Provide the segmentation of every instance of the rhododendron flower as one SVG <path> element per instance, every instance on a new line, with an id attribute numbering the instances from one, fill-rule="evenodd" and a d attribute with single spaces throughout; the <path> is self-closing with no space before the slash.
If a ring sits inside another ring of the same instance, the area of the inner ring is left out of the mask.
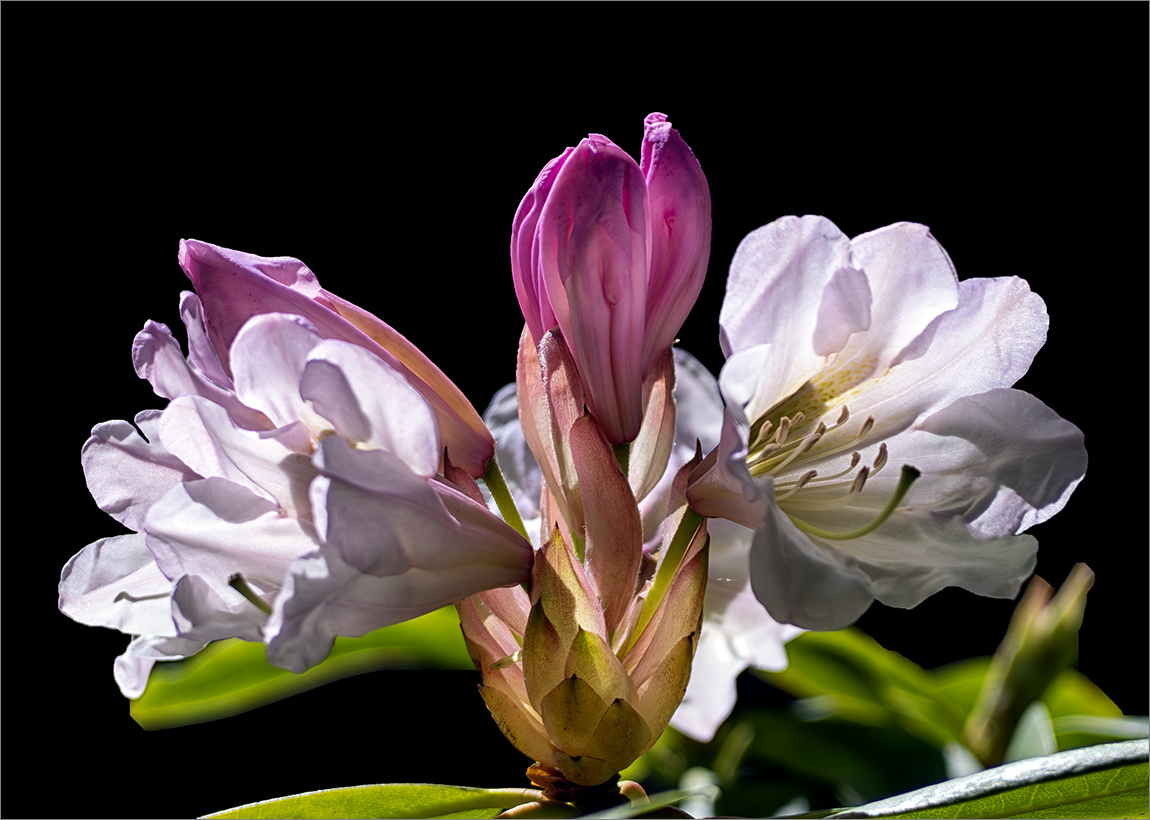
<path id="1" fill-rule="evenodd" d="M 149 322 L 132 349 L 138 370 L 171 403 L 162 412 L 148 411 L 137 416 L 139 432 L 125 421 L 97 425 L 83 452 L 85 475 L 96 502 L 135 533 L 95 542 L 72 559 L 62 572 L 60 610 L 83 623 L 113 627 L 137 636 L 115 667 L 124 694 L 139 695 L 154 659 L 186 657 L 213 640 L 233 637 L 266 642 L 271 663 L 300 672 L 322 661 L 337 635 L 354 636 L 429 612 L 479 591 L 523 582 L 533 561 L 531 545 L 458 484 L 439 474 L 441 458 L 456 481 L 474 485 L 444 452 L 433 407 L 403 375 L 365 346 L 327 337 L 304 316 L 270 312 L 254 316 L 234 333 L 224 362 L 216 356 L 196 297 L 186 293 L 182 305 L 191 353 L 185 362 L 168 328 Z"/>
<path id="2" fill-rule="evenodd" d="M 206 340 L 216 354 L 202 359 L 218 359 L 223 371 L 203 374 L 217 381 L 227 378 L 228 352 L 239 329 L 254 315 L 276 312 L 305 316 L 324 337 L 351 342 L 372 352 L 400 374 L 423 396 L 433 409 L 444 445 L 451 450 L 453 461 L 476 478 L 482 475 L 494 448 L 493 440 L 473 406 L 456 386 L 423 353 L 398 332 L 372 314 L 322 288 L 313 272 L 297 259 L 287 257 L 265 258 L 207 244 L 196 240 L 183 240 L 180 244 L 179 263 L 195 287 L 201 301 Z"/>
<path id="3" fill-rule="evenodd" d="M 756 529 L 751 552 L 751 578 L 755 594 L 777 620 L 813 629 L 835 629 L 852 623 L 876 599 L 891 606 L 912 607 L 945 586 L 959 586 L 982 595 L 1011 598 L 1034 567 L 1037 541 L 1023 531 L 1060 510 L 1084 474 L 1086 459 L 1081 432 L 1031 395 L 1008 388 L 1024 374 L 1045 339 L 1048 320 L 1043 302 L 1019 278 L 957 280 L 950 258 L 924 226 L 901 222 L 850 240 L 823 217 L 787 217 L 749 234 L 735 254 L 720 319 L 722 345 L 728 358 L 718 381 L 728 409 L 720 444 L 694 473 L 687 497 L 700 514 L 725 517 Z"/>
<path id="4" fill-rule="evenodd" d="M 546 332 L 558 327 L 571 350 L 586 390 L 586 402 L 613 444 L 633 441 L 642 423 L 642 385 L 669 348 L 702 287 L 709 255 L 711 224 L 709 188 L 698 162 L 662 113 L 647 116 L 640 164 L 602 135 L 593 134 L 546 165 L 522 201 L 513 221 L 511 255 L 516 293 L 534 343 L 539 344 Z"/>

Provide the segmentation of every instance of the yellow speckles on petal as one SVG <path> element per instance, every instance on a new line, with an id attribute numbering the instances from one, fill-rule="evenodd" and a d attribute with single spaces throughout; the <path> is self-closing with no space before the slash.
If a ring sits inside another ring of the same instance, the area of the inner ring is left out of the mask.
<path id="1" fill-rule="evenodd" d="M 859 400 L 887 375 L 888 370 L 879 371 L 879 359 L 874 356 L 854 356 L 840 363 L 831 358 L 822 370 L 752 423 L 747 464 L 753 477 L 774 475 L 777 501 L 787 501 L 787 507 L 816 501 L 815 497 L 806 498 L 808 488 L 817 495 L 817 508 L 845 503 L 849 495 L 861 493 L 868 477 L 882 468 L 887 460 L 885 446 L 880 450 L 873 467 L 864 467 L 851 477 L 862 458 L 858 452 L 851 453 L 849 464 L 823 475 L 815 470 L 801 468 L 817 461 L 824 469 L 828 456 L 850 453 L 875 425 L 874 416 L 853 420 L 848 404 L 869 404 Z M 855 434 L 827 439 L 827 434 L 844 427 Z M 827 497 L 825 490 L 836 490 L 835 497 Z"/>
<path id="2" fill-rule="evenodd" d="M 832 362 L 789 396 L 781 400 L 753 423 L 751 438 L 752 442 L 763 425 L 769 422 L 772 427 L 777 427 L 783 417 L 788 417 L 794 430 L 794 419 L 801 413 L 806 426 L 816 425 L 832 411 L 839 411 L 856 397 L 868 391 L 885 373 L 876 373 L 879 358 L 872 356 L 862 357 L 856 356 L 840 365 Z"/>

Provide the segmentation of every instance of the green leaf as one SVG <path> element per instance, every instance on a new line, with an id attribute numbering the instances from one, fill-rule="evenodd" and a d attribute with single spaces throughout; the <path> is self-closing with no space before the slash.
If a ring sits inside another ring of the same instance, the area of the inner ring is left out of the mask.
<path id="1" fill-rule="evenodd" d="M 1060 750 L 1069 749 L 1121 740 L 1146 737 L 1150 732 L 1150 720 L 1146 717 L 1075 715 L 1069 715 L 1052 720 L 1053 726 Z"/>
<path id="2" fill-rule="evenodd" d="M 541 793 L 531 789 L 487 789 L 429 784 L 382 784 L 317 791 L 249 804 L 206 816 L 212 818 L 425 818 L 452 816 L 457 817 L 494 817 L 509 808 L 541 799 Z"/>
<path id="3" fill-rule="evenodd" d="M 1040 697 L 1051 717 L 1058 750 L 1065 750 L 1119 740 L 1146 736 L 1145 719 L 1125 717 L 1117 705 L 1086 677 L 1073 668 L 1064 668 Z M 990 664 L 990 657 L 966 659 L 933 671 L 942 697 L 948 699 L 965 715 L 972 709 Z"/>
<path id="4" fill-rule="evenodd" d="M 583 820 L 627 820 L 631 818 L 642 817 L 695 796 L 702 795 L 712 799 L 718 792 L 712 785 L 698 788 L 673 790 L 650 795 L 647 803 L 624 804 L 590 814 L 582 815 Z"/>
<path id="5" fill-rule="evenodd" d="M 742 724 L 753 731 L 753 738 L 740 769 L 744 771 L 758 769 L 755 779 L 761 779 L 768 766 L 784 771 L 792 782 L 823 783 L 851 796 L 837 798 L 852 802 L 861 802 L 941 780 L 947 776 L 941 753 L 923 740 L 907 733 L 897 726 L 876 727 L 830 719 L 808 722 L 791 713 L 782 711 L 755 710 L 744 713 Z M 724 805 L 724 813 L 746 812 L 750 807 L 742 805 L 737 812 Z"/>
<path id="6" fill-rule="evenodd" d="M 145 729 L 152 730 L 209 721 L 241 713 L 339 679 L 384 668 L 420 667 L 427 668 L 468 669 L 473 667 L 461 635 L 454 607 L 447 607 L 410 621 L 377 630 L 360 638 L 337 637 L 331 654 L 323 663 L 300 675 L 268 664 L 264 644 L 233 640 L 215 642 L 185 661 L 155 664 L 143 695 L 130 703 L 131 716 Z"/>
<path id="7" fill-rule="evenodd" d="M 1118 717 L 1122 715 L 1121 709 L 1091 681 L 1075 669 L 1067 668 L 1061 672 L 1042 694 L 1041 699 L 1047 706 L 1053 719 L 1074 715 L 1087 715 L 1105 717 Z"/>
<path id="8" fill-rule="evenodd" d="M 1148 759 L 1150 755 L 1150 740 L 1140 739 L 1062 752 L 1050 756 L 1019 761 L 919 790 L 827 815 L 820 813 L 808 815 L 847 818 L 1146 818 L 1148 814 Z"/>
<path id="9" fill-rule="evenodd" d="M 886 649 L 856 628 L 830 632 L 806 632 L 787 644 L 788 667 L 780 672 L 759 672 L 762 679 L 798 697 L 811 698 L 805 708 L 869 725 L 887 725 L 896 721 L 914 734 L 940 747 L 959 739 L 965 714 L 942 691 L 931 673 L 897 653 Z"/>
<path id="10" fill-rule="evenodd" d="M 1090 680 L 1073 668 L 1064 668 L 1042 695 L 1042 700 L 1046 705 L 1053 719 L 1072 715 L 1121 716 L 1121 710 Z M 990 664 L 990 657 L 979 657 L 959 661 L 933 671 L 941 693 L 955 704 L 965 715 L 972 709 Z"/>

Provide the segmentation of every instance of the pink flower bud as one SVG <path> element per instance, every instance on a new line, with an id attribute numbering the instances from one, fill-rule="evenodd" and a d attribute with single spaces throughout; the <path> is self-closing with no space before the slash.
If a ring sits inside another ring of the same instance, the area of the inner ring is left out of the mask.
<path id="1" fill-rule="evenodd" d="M 513 223 L 511 254 L 516 293 L 535 344 L 557 325 L 570 346 L 586 391 L 587 404 L 614 445 L 634 440 L 642 423 L 642 384 L 670 346 L 702 287 L 710 243 L 710 198 L 706 180 L 695 157 L 661 113 L 647 117 L 641 166 L 606 137 L 594 134 L 547 164 L 522 202 Z"/>

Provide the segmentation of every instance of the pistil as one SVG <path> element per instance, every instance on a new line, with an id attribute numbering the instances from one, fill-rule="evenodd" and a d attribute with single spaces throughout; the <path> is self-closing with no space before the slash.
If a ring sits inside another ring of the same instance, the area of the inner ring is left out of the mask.
<path id="1" fill-rule="evenodd" d="M 247 600 L 259 609 L 266 614 L 270 615 L 272 611 L 271 607 L 252 590 L 240 573 L 235 573 L 229 577 L 228 584 L 239 593 Z"/>

